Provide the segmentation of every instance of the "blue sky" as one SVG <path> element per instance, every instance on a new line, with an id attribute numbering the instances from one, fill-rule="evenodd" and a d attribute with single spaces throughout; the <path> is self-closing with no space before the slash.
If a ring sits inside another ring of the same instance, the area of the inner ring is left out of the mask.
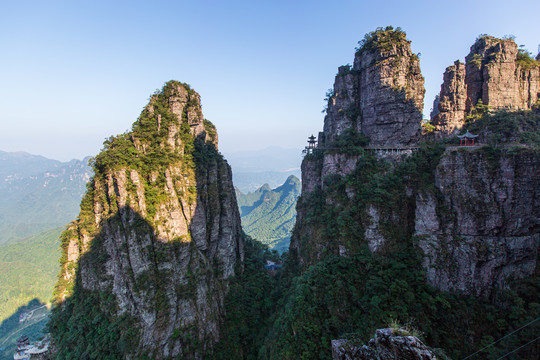
<path id="1" fill-rule="evenodd" d="M 189 83 L 201 94 L 204 116 L 216 124 L 220 138 L 220 149 L 224 152 L 258 149 L 270 146 L 303 147 L 307 136 L 322 129 L 325 92 L 331 87 L 338 66 L 353 62 L 354 48 L 366 32 L 389 25 L 403 27 L 412 43 L 413 51 L 421 53 L 421 68 L 426 81 L 426 116 L 439 89 L 444 69 L 458 59 L 463 59 L 477 36 L 483 33 L 501 37 L 508 34 L 515 34 L 517 42 L 536 54 L 540 43 L 540 2 L 530 1 L 385 1 L 382 6 L 373 1 L 108 1 L 0 1 L 0 151 L 25 151 L 61 160 L 68 160 L 98 153 L 106 137 L 129 130 L 152 93 L 170 79 Z"/>

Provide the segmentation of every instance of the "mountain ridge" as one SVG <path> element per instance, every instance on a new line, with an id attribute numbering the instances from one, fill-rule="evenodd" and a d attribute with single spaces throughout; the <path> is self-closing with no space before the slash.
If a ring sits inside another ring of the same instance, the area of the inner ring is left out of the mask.
<path id="1" fill-rule="evenodd" d="M 283 184 L 273 189 L 267 184 L 265 184 L 255 191 L 245 194 L 237 190 L 237 196 L 243 228 L 246 234 L 281 253 L 288 248 L 290 240 L 290 233 L 294 224 L 296 213 L 295 207 L 297 198 L 300 192 L 300 180 L 293 175 L 290 175 Z"/>

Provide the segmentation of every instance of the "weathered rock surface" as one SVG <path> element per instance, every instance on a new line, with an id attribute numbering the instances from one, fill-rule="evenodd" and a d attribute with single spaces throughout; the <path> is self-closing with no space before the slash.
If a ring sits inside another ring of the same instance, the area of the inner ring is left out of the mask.
<path id="1" fill-rule="evenodd" d="M 489 105 L 491 110 L 508 110 L 531 109 L 540 97 L 540 66 L 536 65 L 529 66 L 525 65 L 518 60 L 518 47 L 512 39 L 499 39 L 489 36 L 485 36 L 478 39 L 467 56 L 465 65 L 458 61 L 446 69 L 441 87 L 439 107 L 432 120 L 440 136 L 454 135 L 464 124 L 466 115 L 476 106 L 480 99 L 484 105 Z"/>
<path id="2" fill-rule="evenodd" d="M 140 331 L 138 348 L 128 350 L 127 358 L 144 353 L 155 359 L 160 359 L 179 356 L 197 358 L 219 338 L 218 326 L 223 314 L 223 301 L 228 288 L 227 280 L 243 262 L 243 238 L 230 167 L 222 157 L 212 148 L 217 141 L 212 125 L 203 120 L 199 95 L 184 84 L 170 81 L 159 94 L 154 95 L 126 140 L 131 157 L 124 163 L 108 164 L 114 153 L 114 143 L 96 158 L 96 173 L 81 206 L 81 215 L 64 234 L 63 245 L 67 256 L 62 268 L 61 278 L 57 286 L 58 301 L 69 301 L 71 284 L 76 283 L 75 291 L 79 289 L 112 294 L 117 307 L 104 309 L 103 312 L 116 316 L 127 315 L 134 319 Z M 193 351 L 193 340 L 202 344 Z M 160 151 L 159 158 L 150 156 Z"/>
<path id="3" fill-rule="evenodd" d="M 331 145 L 346 129 L 351 129 L 366 136 L 371 146 L 400 145 L 414 144 L 419 139 L 424 95 L 424 80 L 420 71 L 418 56 L 412 53 L 410 43 L 403 32 L 395 30 L 382 30 L 374 33 L 356 53 L 353 66 L 341 66 L 335 79 L 333 93 L 329 97 L 327 113 L 324 122 L 324 142 Z"/>
<path id="4" fill-rule="evenodd" d="M 540 157 L 537 152 L 525 149 L 504 152 L 498 159 L 489 158 L 490 154 L 481 150 L 472 151 L 451 149 L 446 151 L 437 168 L 435 183 L 437 193 L 419 193 L 416 200 L 415 219 L 416 235 L 420 238 L 419 245 L 425 253 L 424 262 L 428 283 L 444 291 L 458 291 L 475 296 L 488 296 L 496 289 L 506 288 L 513 279 L 531 276 L 536 271 L 540 240 L 540 189 L 537 182 L 540 177 Z"/>
<path id="5" fill-rule="evenodd" d="M 376 330 L 375 337 L 370 340 L 367 345 L 359 346 L 353 344 L 347 340 L 332 340 L 332 358 L 335 360 L 372 360 L 376 359 L 381 360 L 433 360 L 437 359 L 435 354 L 415 336 L 405 335 L 408 333 L 400 328 L 396 331 L 390 328 Z"/>
<path id="6" fill-rule="evenodd" d="M 454 65 L 447 68 L 443 77 L 443 83 L 439 97 L 438 108 L 434 122 L 438 131 L 447 134 L 452 134 L 455 129 L 459 129 L 463 125 L 466 113 L 466 101 L 467 99 L 465 81 L 465 65 L 457 60 Z"/>

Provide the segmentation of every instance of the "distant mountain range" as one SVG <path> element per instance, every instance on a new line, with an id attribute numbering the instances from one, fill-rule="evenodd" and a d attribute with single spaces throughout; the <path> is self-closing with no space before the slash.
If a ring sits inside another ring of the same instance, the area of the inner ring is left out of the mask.
<path id="1" fill-rule="evenodd" d="M 300 179 L 300 164 L 302 160 L 301 150 L 276 147 L 270 147 L 262 150 L 225 153 L 223 154 L 232 168 L 233 172 L 233 181 L 236 187 L 243 193 L 253 192 L 266 183 L 272 188 L 277 187 L 284 183 L 291 174 Z"/>
<path id="2" fill-rule="evenodd" d="M 292 174 L 286 180 L 284 184 L 274 189 L 267 184 L 265 184 L 255 191 L 247 194 L 243 193 L 237 189 L 237 200 L 241 215 L 242 227 L 247 234 L 253 238 L 266 244 L 271 248 L 278 250 L 280 253 L 288 249 L 290 241 L 290 233 L 294 225 L 296 217 L 296 202 L 301 190 L 301 184 L 299 179 Z"/>
<path id="3" fill-rule="evenodd" d="M 88 164 L 89 158 L 64 162 L 22 152 L 0 152 L 0 271 L 2 275 L 0 282 L 0 348 L 7 347 L 6 353 L 0 351 L 0 359 L 12 357 L 14 342 L 18 336 L 17 329 L 24 327 L 24 333 L 34 339 L 41 335 L 41 330 L 46 322 L 45 318 L 30 327 L 12 316 L 17 310 L 22 311 L 22 307 L 49 302 L 59 269 L 58 264 L 59 254 L 59 236 L 64 226 L 77 215 L 81 199 L 91 174 Z"/>
<path id="4" fill-rule="evenodd" d="M 0 270 L 3 275 L 0 282 L 0 322 L 12 314 L 19 306 L 26 305 L 30 300 L 37 298 L 44 303 L 49 301 L 58 270 L 59 246 L 58 237 L 64 226 L 75 217 L 78 211 L 82 195 L 91 174 L 88 164 L 89 158 L 67 162 L 62 162 L 22 152 L 0 152 Z"/>
<path id="5" fill-rule="evenodd" d="M 37 234 L 48 229 L 64 226 L 75 217 L 78 211 L 81 198 L 91 174 L 88 164 L 89 158 L 67 162 L 62 162 L 22 152 L 0 152 L 0 244 L 4 244 Z"/>

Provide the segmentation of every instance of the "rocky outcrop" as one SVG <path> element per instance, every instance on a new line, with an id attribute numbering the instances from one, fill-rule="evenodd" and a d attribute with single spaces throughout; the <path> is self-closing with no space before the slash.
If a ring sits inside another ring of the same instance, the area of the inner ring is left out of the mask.
<path id="1" fill-rule="evenodd" d="M 499 39 L 489 36 L 483 36 L 478 39 L 472 47 L 464 65 L 458 61 L 446 69 L 441 87 L 438 111 L 431 120 L 440 136 L 454 135 L 464 124 L 466 115 L 471 112 L 480 100 L 492 110 L 508 110 L 531 109 L 540 97 L 540 64 L 531 59 L 524 52 L 520 53 L 515 42 L 510 39 Z"/>
<path id="2" fill-rule="evenodd" d="M 465 81 L 465 65 L 459 61 L 456 61 L 453 66 L 448 67 L 445 72 L 443 78 L 443 83 L 439 97 L 437 112 L 434 117 L 438 132 L 448 134 L 453 133 L 455 129 L 459 129 L 463 125 L 466 113 L 466 101 L 467 99 Z"/>
<path id="3" fill-rule="evenodd" d="M 199 358 L 219 339 L 219 324 L 223 315 L 223 301 L 228 288 L 228 280 L 243 264 L 243 238 L 230 167 L 216 150 L 217 138 L 214 126 L 203 118 L 200 106 L 200 97 L 188 85 L 172 81 L 153 96 L 129 134 L 108 139 L 105 150 L 94 159 L 95 175 L 82 202 L 80 215 L 63 235 L 62 244 L 65 254 L 59 281 L 56 288 L 57 311 L 64 311 L 64 321 L 69 323 L 70 302 L 78 301 L 77 292 L 88 294 L 108 294 L 114 305 L 98 304 L 105 317 L 129 317 L 139 332 L 134 348 L 124 350 L 122 357 L 129 358 L 145 354 L 155 359 L 176 357 Z M 66 343 L 61 337 L 61 324 L 53 322 L 58 331 L 54 336 L 60 352 Z"/>
<path id="4" fill-rule="evenodd" d="M 506 288 L 514 279 L 532 276 L 536 270 L 540 246 L 540 190 L 537 185 L 540 174 L 540 157 L 537 152 L 527 149 L 504 151 L 494 154 L 486 150 L 461 150 L 451 149 L 446 151 L 437 167 L 435 180 L 436 192 L 419 193 L 416 200 L 415 217 L 415 228 L 419 246 L 424 252 L 424 265 L 428 283 L 442 290 L 487 297 L 496 289 Z"/>
<path id="5" fill-rule="evenodd" d="M 367 345 L 359 346 L 350 341 L 342 339 L 340 340 L 332 340 L 332 358 L 335 360 L 370 360 L 374 359 L 383 360 L 436 360 L 437 357 L 432 350 L 422 343 L 417 337 L 409 335 L 407 331 L 400 329 L 395 330 L 390 328 L 376 330 L 375 337 L 370 340 Z"/>
<path id="6" fill-rule="evenodd" d="M 381 29 L 367 35 L 360 48 L 356 53 L 353 66 L 343 66 L 339 68 L 335 81 L 333 90 L 329 95 L 327 114 L 324 121 L 324 140 L 327 145 L 335 142 L 340 134 L 347 130 L 352 130 L 367 137 L 371 146 L 402 145 L 414 144 L 419 139 L 424 95 L 424 80 L 420 71 L 418 56 L 411 51 L 410 43 L 404 32 L 387 27 L 386 31 Z"/>

